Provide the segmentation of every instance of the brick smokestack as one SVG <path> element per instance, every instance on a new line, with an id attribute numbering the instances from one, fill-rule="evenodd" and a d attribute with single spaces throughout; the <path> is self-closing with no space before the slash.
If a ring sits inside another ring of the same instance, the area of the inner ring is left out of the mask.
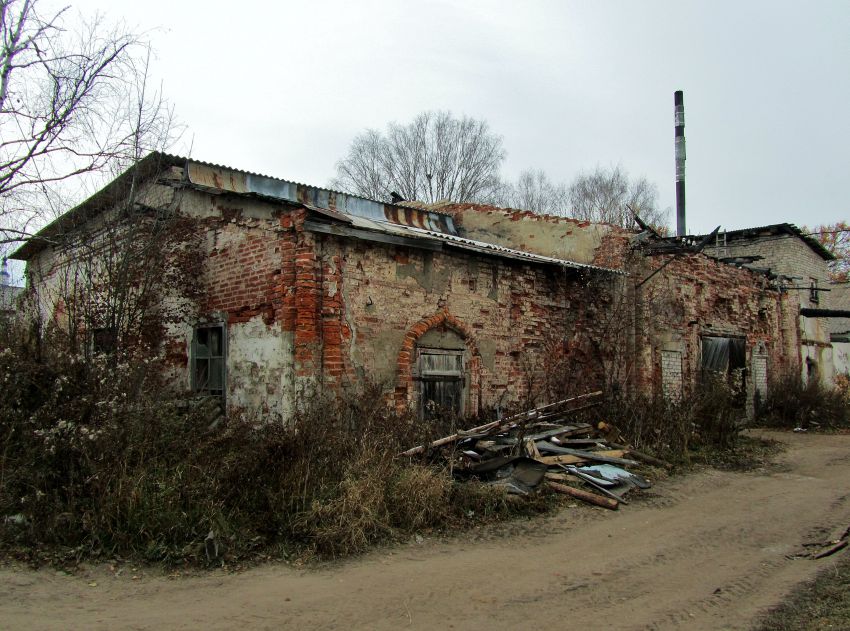
<path id="1" fill-rule="evenodd" d="M 676 173 L 675 177 L 676 189 L 676 224 L 677 236 L 684 236 L 686 232 L 685 193 L 685 163 L 686 157 L 684 129 L 685 125 L 683 98 L 683 91 L 674 91 L 674 114 L 675 136 L 675 155 Z"/>

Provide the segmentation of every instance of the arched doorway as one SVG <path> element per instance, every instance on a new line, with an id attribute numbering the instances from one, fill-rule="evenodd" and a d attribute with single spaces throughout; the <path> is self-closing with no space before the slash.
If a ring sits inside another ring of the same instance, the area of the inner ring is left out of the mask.
<path id="1" fill-rule="evenodd" d="M 426 417 L 428 401 L 434 401 L 436 405 L 449 403 L 449 409 L 464 416 L 477 416 L 480 405 L 480 359 L 472 330 L 463 322 L 444 309 L 418 322 L 407 332 L 397 359 L 398 379 L 394 394 L 395 403 L 399 411 L 414 408 L 422 419 Z"/>

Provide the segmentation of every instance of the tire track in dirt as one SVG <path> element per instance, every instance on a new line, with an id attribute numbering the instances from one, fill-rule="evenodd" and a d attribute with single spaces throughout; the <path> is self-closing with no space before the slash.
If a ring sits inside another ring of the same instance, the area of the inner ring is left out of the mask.
<path id="1" fill-rule="evenodd" d="M 392 547 L 344 564 L 306 571 L 271 565 L 237 575 L 211 575 L 175 581 L 158 578 L 136 582 L 100 575 L 97 588 L 88 588 L 89 577 L 59 578 L 44 572 L 0 570 L 0 627 L 43 629 L 278 629 L 282 627 L 328 629 L 528 628 L 531 624 L 620 630 L 655 629 L 747 629 L 761 610 L 779 601 L 788 590 L 832 561 L 789 558 L 807 543 L 837 538 L 850 523 L 850 436 L 782 435 L 791 445 L 780 466 L 760 473 L 733 473 L 710 470 L 660 482 L 647 498 L 613 513 L 596 510 L 564 511 L 557 516 L 504 527 L 510 536 L 473 542 L 470 535 L 443 542 Z"/>

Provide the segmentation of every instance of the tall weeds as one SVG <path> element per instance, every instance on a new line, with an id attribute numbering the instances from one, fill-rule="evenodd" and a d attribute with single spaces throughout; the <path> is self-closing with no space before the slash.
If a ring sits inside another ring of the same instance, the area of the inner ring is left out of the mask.
<path id="1" fill-rule="evenodd" d="M 765 426 L 792 428 L 799 427 L 806 429 L 818 426 L 836 428 L 845 428 L 850 426 L 850 399 L 847 378 L 841 375 L 836 381 L 836 387 L 828 387 L 816 380 L 806 383 L 800 374 L 795 372 L 778 376 L 770 385 L 768 394 L 758 407 L 757 412 L 759 422 Z"/>
<path id="2" fill-rule="evenodd" d="M 156 361 L 87 359 L 62 351 L 61 340 L 41 340 L 38 354 L 22 336 L 10 336 L 0 350 L 0 438 L 0 545 L 34 553 L 40 548 L 61 549 L 76 557 L 127 556 L 165 562 L 215 563 L 256 553 L 313 554 L 329 557 L 359 552 L 378 542 L 422 531 L 539 509 L 534 503 L 525 506 L 506 501 L 502 491 L 470 484 L 459 490 L 446 467 L 396 459 L 398 451 L 450 430 L 438 421 L 424 425 L 375 403 L 379 391 L 369 387 L 344 399 L 314 397 L 285 425 L 256 419 L 252 422 L 228 422 L 211 428 L 205 407 L 168 391 Z"/>

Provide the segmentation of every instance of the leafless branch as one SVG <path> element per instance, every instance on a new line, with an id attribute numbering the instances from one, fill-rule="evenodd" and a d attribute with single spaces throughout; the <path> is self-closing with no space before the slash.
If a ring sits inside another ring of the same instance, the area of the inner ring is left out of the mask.
<path id="1" fill-rule="evenodd" d="M 498 171 L 505 156 L 500 137 L 491 132 L 486 122 L 468 117 L 456 118 L 449 112 L 429 112 L 420 113 L 411 123 L 405 125 L 391 123 L 384 134 L 376 130 L 367 130 L 355 138 L 346 157 L 337 163 L 337 175 L 331 186 L 362 196 L 380 200 L 389 200 L 393 191 L 405 199 L 431 202 L 446 200 L 461 202 L 468 201 L 480 201 L 489 197 L 498 185 Z"/>

